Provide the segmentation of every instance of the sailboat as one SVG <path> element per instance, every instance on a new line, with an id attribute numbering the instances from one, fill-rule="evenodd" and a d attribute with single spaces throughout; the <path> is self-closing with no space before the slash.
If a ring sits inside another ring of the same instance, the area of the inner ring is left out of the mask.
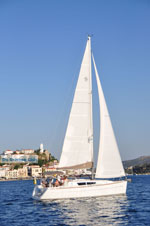
<path id="1" fill-rule="evenodd" d="M 63 170 L 76 169 L 86 169 L 93 168 L 93 121 L 92 98 L 92 60 L 94 66 L 98 91 L 100 111 L 100 130 L 99 147 L 97 164 L 95 178 L 87 179 L 68 179 L 67 183 L 57 187 L 49 186 L 51 187 L 44 187 L 41 185 L 35 185 L 32 196 L 36 200 L 50 200 L 71 198 L 94 197 L 110 195 L 126 194 L 127 182 L 125 179 L 125 174 L 120 155 L 113 129 L 101 84 L 93 55 L 91 51 L 91 38 L 89 35 L 88 38 L 83 58 L 75 91 L 65 136 L 61 155 L 58 168 Z"/>

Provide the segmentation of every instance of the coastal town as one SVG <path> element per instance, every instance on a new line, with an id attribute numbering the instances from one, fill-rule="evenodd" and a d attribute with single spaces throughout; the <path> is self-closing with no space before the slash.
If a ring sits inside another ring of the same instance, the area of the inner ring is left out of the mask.
<path id="1" fill-rule="evenodd" d="M 27 179 L 40 178 L 44 176 L 42 175 L 55 175 L 55 172 L 58 172 L 58 161 L 54 156 L 53 157 L 49 151 L 43 148 L 43 144 L 40 144 L 40 147 L 37 149 L 24 149 L 12 151 L 13 150 L 7 150 L 3 152 L 0 156 L 0 181 L 11 180 L 18 180 Z M 141 157 L 134 160 L 126 161 L 123 162 L 125 170 L 127 175 L 142 174 L 150 174 L 150 156 L 145 156 L 147 157 Z M 78 170 L 62 171 L 62 173 L 70 175 L 90 175 L 91 173 L 90 171 L 83 169 L 85 170 Z"/>
<path id="2" fill-rule="evenodd" d="M 38 178 L 42 177 L 43 173 L 49 172 L 51 171 L 55 171 L 58 165 L 58 160 L 47 151 L 49 150 L 44 150 L 43 145 L 44 144 L 41 144 L 39 149 L 36 150 L 30 149 L 14 150 L 16 151 L 8 150 L 4 151 L 0 156 L 0 180 L 4 180 L 23 179 L 28 179 L 36 177 Z"/>

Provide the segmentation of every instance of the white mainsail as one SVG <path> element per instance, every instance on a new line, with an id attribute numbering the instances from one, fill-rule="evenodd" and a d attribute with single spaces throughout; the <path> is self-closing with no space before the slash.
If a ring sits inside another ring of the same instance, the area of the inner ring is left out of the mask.
<path id="1" fill-rule="evenodd" d="M 100 81 L 96 66 L 94 59 L 92 55 L 94 65 L 96 78 L 98 89 L 99 98 L 100 106 L 100 139 L 99 150 L 97 166 L 96 173 L 96 178 L 113 178 L 118 177 L 125 176 L 125 174 L 122 163 L 117 144 L 113 130 L 110 117 L 108 111 Z"/>
<path id="2" fill-rule="evenodd" d="M 75 92 L 71 110 L 65 137 L 61 156 L 59 166 L 59 168 L 69 169 L 70 168 L 91 168 L 93 163 L 93 133 L 92 110 L 92 92 L 91 69 L 91 47 L 90 36 L 87 42 L 85 51 L 81 66 L 78 80 Z"/>

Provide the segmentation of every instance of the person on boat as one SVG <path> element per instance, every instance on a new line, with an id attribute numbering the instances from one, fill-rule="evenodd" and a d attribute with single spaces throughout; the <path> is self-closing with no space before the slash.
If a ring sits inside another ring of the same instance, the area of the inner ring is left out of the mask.
<path id="1" fill-rule="evenodd" d="M 60 185 L 63 185 L 64 183 L 64 177 L 62 175 L 60 178 Z"/>
<path id="2" fill-rule="evenodd" d="M 41 185 L 44 187 L 46 187 L 46 180 L 44 176 L 41 180 Z"/>
<path id="3" fill-rule="evenodd" d="M 52 184 L 49 186 L 54 186 L 56 179 L 53 177 L 51 180 L 50 184 Z"/>
<path id="4" fill-rule="evenodd" d="M 57 176 L 57 179 L 60 183 L 61 179 L 61 178 L 58 174 Z"/>
<path id="5" fill-rule="evenodd" d="M 46 182 L 45 185 L 47 187 L 49 187 L 49 179 L 47 177 L 45 181 Z"/>
<path id="6" fill-rule="evenodd" d="M 56 187 L 60 186 L 60 184 L 57 178 L 54 185 Z"/>
<path id="7" fill-rule="evenodd" d="M 57 179 L 59 183 L 59 187 L 60 186 L 63 184 L 62 177 L 58 175 L 57 176 L 56 180 Z"/>
<path id="8" fill-rule="evenodd" d="M 51 177 L 49 179 L 48 187 L 52 187 L 54 183 L 54 179 L 55 178 Z"/>
<path id="9" fill-rule="evenodd" d="M 66 186 L 67 186 L 68 182 L 67 176 L 64 176 L 63 179 L 63 185 Z"/>
<path id="10" fill-rule="evenodd" d="M 61 175 L 60 178 L 59 183 L 60 181 L 60 185 L 63 185 L 64 183 L 64 176 Z"/>

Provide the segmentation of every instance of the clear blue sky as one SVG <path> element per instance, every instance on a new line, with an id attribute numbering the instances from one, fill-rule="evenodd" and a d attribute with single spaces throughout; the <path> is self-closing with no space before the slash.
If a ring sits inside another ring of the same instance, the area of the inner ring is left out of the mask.
<path id="1" fill-rule="evenodd" d="M 92 41 L 92 47 L 112 121 L 121 155 L 123 160 L 130 159 L 143 155 L 150 155 L 150 0 L 128 0 L 124 1 L 116 0 L 62 0 L 0 0 L 0 152 L 9 149 L 14 150 L 24 148 L 38 148 L 41 142 L 54 155 L 59 158 L 66 124 L 74 88 L 83 54 L 88 33 L 94 34 Z M 94 101 L 94 107 L 95 151 L 97 154 L 98 110 L 97 101 Z M 96 86 L 93 82 L 94 91 Z M 93 95 L 96 96 L 96 90 Z"/>

